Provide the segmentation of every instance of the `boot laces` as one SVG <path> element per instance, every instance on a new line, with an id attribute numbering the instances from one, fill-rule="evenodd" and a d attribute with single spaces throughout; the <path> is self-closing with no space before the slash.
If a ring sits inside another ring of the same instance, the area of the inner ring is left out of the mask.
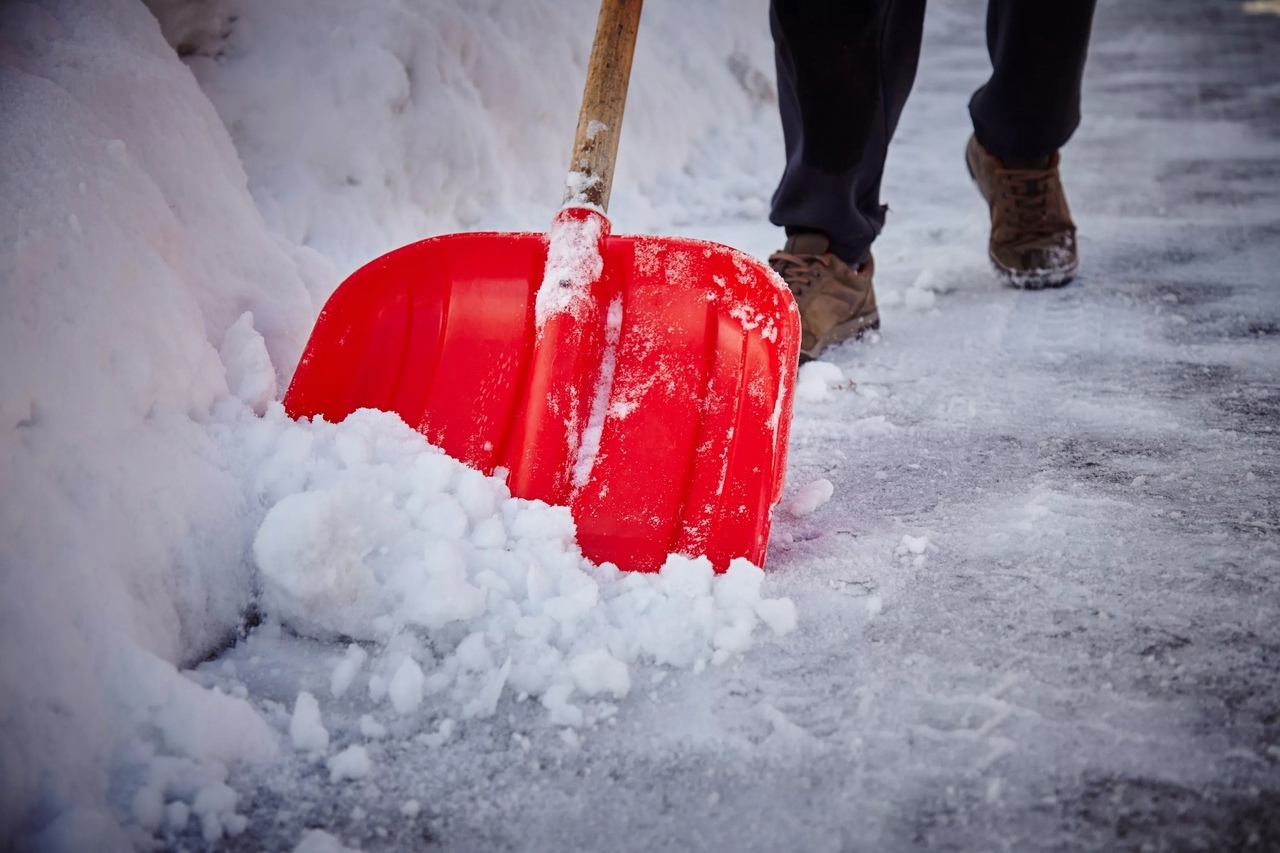
<path id="1" fill-rule="evenodd" d="M 770 258 L 770 262 L 786 283 L 794 296 L 798 298 L 815 285 L 822 272 L 819 266 L 829 268 L 832 264 L 831 255 L 799 255 L 776 251 Z"/>
<path id="2" fill-rule="evenodd" d="M 1056 168 L 1039 169 L 1005 169 L 1001 172 L 1006 184 L 1006 206 L 1019 232 L 1031 239 L 1054 236 L 1062 227 L 1049 213 L 1050 185 L 1057 177 Z"/>

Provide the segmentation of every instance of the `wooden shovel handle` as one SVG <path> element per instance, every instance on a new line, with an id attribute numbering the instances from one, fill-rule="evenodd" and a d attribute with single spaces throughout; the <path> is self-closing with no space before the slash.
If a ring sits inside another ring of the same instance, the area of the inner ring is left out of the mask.
<path id="1" fill-rule="evenodd" d="M 564 199 L 565 205 L 591 205 L 607 211 L 635 43 L 643 0 L 603 0 L 589 63 Z"/>

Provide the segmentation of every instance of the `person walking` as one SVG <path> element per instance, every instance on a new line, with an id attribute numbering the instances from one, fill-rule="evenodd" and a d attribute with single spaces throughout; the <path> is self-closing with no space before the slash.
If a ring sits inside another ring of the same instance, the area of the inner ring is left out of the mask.
<path id="1" fill-rule="evenodd" d="M 802 324 L 801 361 L 816 358 L 827 346 L 880 327 L 873 286 L 872 243 L 883 227 L 886 208 L 880 201 L 880 186 L 888 147 L 916 75 L 926 0 L 772 0 L 770 11 L 787 164 L 772 201 L 770 221 L 786 229 L 786 245 L 769 260 L 798 300 Z M 1059 176 L 1059 149 L 1068 141 L 1080 121 L 1080 89 L 1096 0 L 989 0 L 985 30 L 994 72 L 968 103 L 974 129 L 964 153 L 968 169 L 991 212 L 989 256 L 997 271 L 1014 287 L 1033 289 L 1066 285 L 1078 268 L 1076 232 Z"/>

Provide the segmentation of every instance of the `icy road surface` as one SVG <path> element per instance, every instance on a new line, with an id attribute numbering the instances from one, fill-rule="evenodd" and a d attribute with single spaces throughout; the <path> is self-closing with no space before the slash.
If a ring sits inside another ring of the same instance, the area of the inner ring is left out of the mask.
<path id="1" fill-rule="evenodd" d="M 613 720 L 566 733 L 546 723 L 544 707 L 505 696 L 492 719 L 425 725 L 421 738 L 384 737 L 369 712 L 363 673 L 344 699 L 330 696 L 329 684 L 346 645 L 259 632 L 198 669 L 198 680 L 278 703 L 282 732 L 301 690 L 315 694 L 331 744 L 328 765 L 301 749 L 275 765 L 232 773 L 248 825 L 229 850 L 287 849 L 313 827 L 364 850 L 1087 850 L 1280 849 L 1280 64 L 1280 16 L 1244 14 L 1238 2 L 1107 3 L 1099 10 L 1086 82 L 1084 123 L 1064 157 L 1065 184 L 1081 231 L 1082 274 L 1065 290 L 1017 293 L 998 284 L 985 261 L 986 213 L 962 166 L 967 97 L 985 76 L 980 3 L 932 4 L 920 72 L 884 180 L 890 225 L 876 247 L 883 334 L 828 355 L 850 383 L 808 394 L 795 409 L 788 496 L 823 478 L 835 486 L 831 500 L 796 516 L 780 511 L 769 552 L 770 595 L 791 597 L 801 618 L 794 634 L 760 643 L 742 660 L 658 680 L 643 668 Z M 779 164 L 779 131 L 766 94 L 752 125 L 722 129 L 724 144 L 746 175 L 729 201 L 717 157 L 695 158 L 679 184 L 647 184 L 644 200 L 616 197 L 615 223 L 648 210 L 652 230 L 720 239 L 765 257 L 782 239 L 762 218 Z"/>

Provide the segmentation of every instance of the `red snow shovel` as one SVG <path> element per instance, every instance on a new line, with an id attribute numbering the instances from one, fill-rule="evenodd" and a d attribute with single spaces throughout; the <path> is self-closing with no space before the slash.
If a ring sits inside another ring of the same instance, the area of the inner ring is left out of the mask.
<path id="1" fill-rule="evenodd" d="M 589 66 L 564 204 L 549 233 L 466 233 L 427 239 L 388 253 L 352 274 L 323 307 L 283 403 L 291 417 L 321 416 L 335 423 L 361 407 L 393 411 L 452 456 L 487 473 L 505 467 L 513 495 L 570 507 L 585 556 L 629 570 L 656 571 L 669 553 L 707 556 L 721 572 L 736 556 L 763 564 L 773 509 L 781 495 L 800 333 L 796 303 L 779 278 L 759 261 L 728 247 L 690 239 L 611 235 L 606 210 L 642 0 L 604 0 Z"/>

